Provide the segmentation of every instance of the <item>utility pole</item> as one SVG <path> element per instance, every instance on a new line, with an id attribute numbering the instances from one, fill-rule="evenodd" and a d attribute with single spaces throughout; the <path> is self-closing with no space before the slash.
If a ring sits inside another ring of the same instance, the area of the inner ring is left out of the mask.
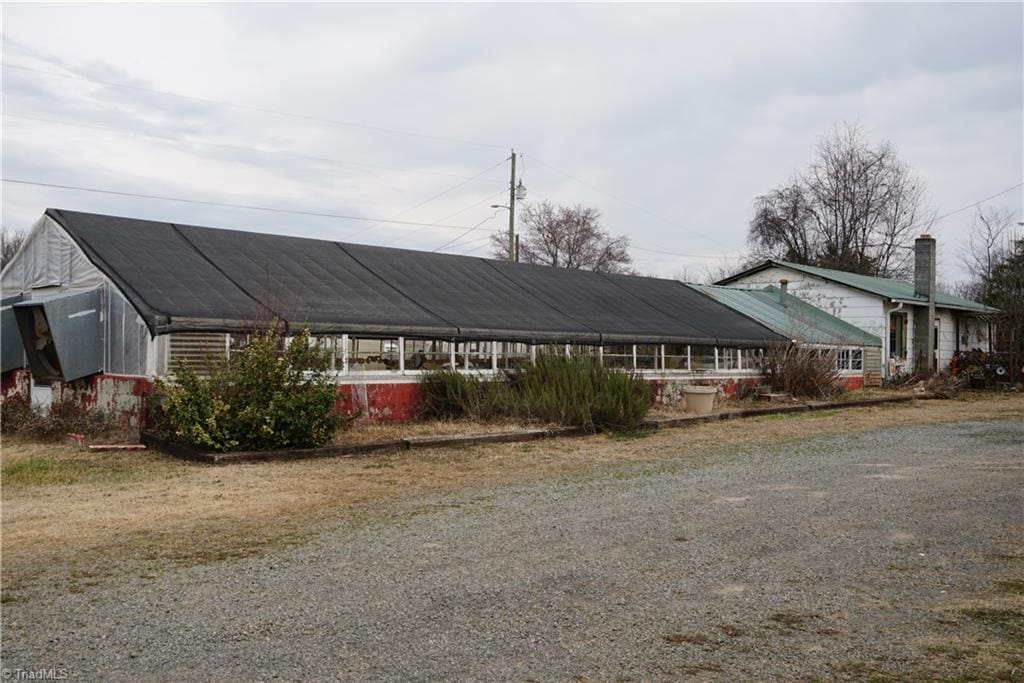
<path id="1" fill-rule="evenodd" d="M 517 260 L 516 238 L 515 231 L 515 211 L 516 189 L 516 154 L 513 147 L 511 151 L 511 174 L 510 178 L 509 213 L 509 229 L 508 252 L 508 258 L 511 263 L 515 263 Z"/>

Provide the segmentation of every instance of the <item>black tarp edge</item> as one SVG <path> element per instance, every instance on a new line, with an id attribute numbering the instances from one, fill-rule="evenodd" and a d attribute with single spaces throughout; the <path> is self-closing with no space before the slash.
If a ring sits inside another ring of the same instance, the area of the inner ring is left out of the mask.
<path id="1" fill-rule="evenodd" d="M 44 213 L 55 221 L 81 250 L 85 257 L 112 282 L 136 310 L 153 338 L 157 335 L 160 321 L 169 317 L 157 311 L 105 261 L 87 240 L 70 227 L 70 221 L 65 220 L 60 209 L 47 208 Z"/>

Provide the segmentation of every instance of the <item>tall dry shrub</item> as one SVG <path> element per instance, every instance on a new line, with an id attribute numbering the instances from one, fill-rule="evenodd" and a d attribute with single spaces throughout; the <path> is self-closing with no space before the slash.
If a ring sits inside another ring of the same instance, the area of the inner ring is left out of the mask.
<path id="1" fill-rule="evenodd" d="M 779 346 L 768 349 L 761 361 L 761 372 L 774 391 L 789 393 L 794 396 L 816 398 L 826 398 L 834 396 L 842 391 L 839 372 L 836 365 L 836 356 L 834 352 L 811 349 L 791 345 L 786 347 Z"/>

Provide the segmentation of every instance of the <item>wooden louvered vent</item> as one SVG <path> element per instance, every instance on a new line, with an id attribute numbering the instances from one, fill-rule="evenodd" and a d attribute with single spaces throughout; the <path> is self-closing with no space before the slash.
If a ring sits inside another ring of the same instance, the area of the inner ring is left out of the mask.
<path id="1" fill-rule="evenodd" d="M 864 385 L 870 387 L 877 387 L 882 385 L 881 352 L 880 347 L 866 347 L 864 354 Z"/>
<path id="2" fill-rule="evenodd" d="M 228 335 L 221 333 L 175 333 L 170 335 L 169 344 L 168 370 L 172 373 L 182 363 L 200 375 L 208 375 L 213 365 L 224 362 L 227 357 L 227 345 Z"/>

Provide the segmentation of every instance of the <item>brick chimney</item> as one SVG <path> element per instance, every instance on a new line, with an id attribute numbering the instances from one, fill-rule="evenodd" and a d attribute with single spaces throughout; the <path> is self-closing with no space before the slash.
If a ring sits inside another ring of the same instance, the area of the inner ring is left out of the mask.
<path id="1" fill-rule="evenodd" d="M 914 371 L 920 374 L 929 374 L 935 370 L 935 332 L 934 328 L 936 289 L 936 240 L 928 234 L 922 234 L 914 242 L 914 292 L 917 297 L 926 300 L 926 305 L 919 304 L 914 306 Z"/>

